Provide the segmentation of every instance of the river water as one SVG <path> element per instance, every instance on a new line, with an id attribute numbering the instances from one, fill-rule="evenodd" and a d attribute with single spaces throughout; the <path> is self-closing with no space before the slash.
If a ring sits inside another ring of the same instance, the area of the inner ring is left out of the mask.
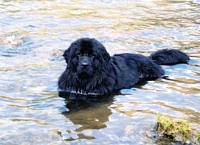
<path id="1" fill-rule="evenodd" d="M 200 131 L 200 1 L 196 0 L 174 1 L 164 0 L 160 1 L 150 0 L 136 1 L 138 0 L 111 0 L 96 0 L 92 1 L 86 0 L 34 0 L 30 1 L 26 0 L 0 0 L 0 133 L 0 144 L 5 145 L 30 145 L 85 144 L 121 144 L 148 145 L 175 144 L 171 142 L 156 139 L 154 127 L 156 123 L 156 117 L 158 113 L 162 113 L 174 119 L 185 119 L 196 131 Z M 130 52 L 148 55 L 157 50 L 168 48 L 173 48 L 178 49 L 188 54 L 191 59 L 188 65 L 184 64 L 172 66 L 163 66 L 166 73 L 166 77 L 158 80 L 145 82 L 130 89 L 125 89 L 112 97 L 87 105 L 75 103 L 69 103 L 65 99 L 58 97 L 57 90 L 57 82 L 58 78 L 64 70 L 66 66 L 65 62 L 62 57 L 63 51 L 68 48 L 71 42 L 81 37 L 94 37 L 104 44 L 110 54 Z"/>

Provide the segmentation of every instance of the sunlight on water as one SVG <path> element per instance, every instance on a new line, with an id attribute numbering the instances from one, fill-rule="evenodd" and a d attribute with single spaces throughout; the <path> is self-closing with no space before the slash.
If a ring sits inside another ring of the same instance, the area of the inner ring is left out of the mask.
<path id="1" fill-rule="evenodd" d="M 14 0 L 0 0 L 0 103 L 0 128 L 1 132 L 0 137 L 0 144 L 6 145 L 31 144 L 126 144 L 170 144 L 171 142 L 156 141 L 154 127 L 156 123 L 156 115 L 160 113 L 168 115 L 174 118 L 186 120 L 195 130 L 200 131 L 200 48 L 200 21 L 199 17 L 200 7 L 200 3 L 198 0 L 176 1 L 170 1 L 166 0 L 160 1 L 148 0 L 138 1 L 124 0 L 120 1 L 116 0 L 98 0 L 94 1 L 84 0 L 34 0 L 30 1 Z M 147 56 L 154 51 L 167 48 L 174 48 L 185 52 L 192 58 L 188 65 L 184 64 L 172 66 L 163 66 L 167 76 L 164 78 L 138 85 L 131 89 L 123 89 L 120 93 L 106 99 L 91 103 L 68 102 L 58 96 L 57 91 L 57 80 L 60 75 L 65 69 L 65 63 L 62 57 L 63 51 L 68 48 L 71 42 L 80 37 L 94 37 L 104 44 L 110 54 L 130 52 L 128 53 L 139 53 Z"/>

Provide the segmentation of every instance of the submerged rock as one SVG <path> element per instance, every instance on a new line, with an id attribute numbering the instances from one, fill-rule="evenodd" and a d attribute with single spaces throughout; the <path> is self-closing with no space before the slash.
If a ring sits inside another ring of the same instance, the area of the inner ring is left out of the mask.
<path id="1" fill-rule="evenodd" d="M 14 35 L 8 35 L 10 36 L 6 36 L 2 38 L 0 38 L 0 44 L 2 45 L 17 46 L 21 45 L 22 44 L 26 41 L 26 38 L 22 37 L 18 37 Z"/>

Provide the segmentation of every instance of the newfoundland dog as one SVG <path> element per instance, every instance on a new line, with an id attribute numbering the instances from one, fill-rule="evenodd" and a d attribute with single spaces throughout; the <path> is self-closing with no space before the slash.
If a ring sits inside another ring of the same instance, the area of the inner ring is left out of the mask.
<path id="1" fill-rule="evenodd" d="M 73 42 L 69 47 L 64 53 L 63 55 L 66 61 L 67 65 L 66 69 L 60 77 L 58 83 L 58 90 L 60 94 L 63 93 L 67 95 L 73 94 L 78 95 L 88 96 L 107 95 L 113 92 L 118 90 L 132 87 L 137 83 L 142 80 L 155 79 L 164 76 L 164 70 L 158 65 L 171 65 L 181 63 L 186 63 L 189 61 L 189 57 L 184 53 L 174 49 L 168 50 L 169 49 L 160 50 L 152 54 L 148 57 L 138 54 L 131 54 L 127 53 L 121 54 L 117 54 L 111 57 L 109 54 L 101 43 L 95 39 L 89 38 L 82 38 Z"/>

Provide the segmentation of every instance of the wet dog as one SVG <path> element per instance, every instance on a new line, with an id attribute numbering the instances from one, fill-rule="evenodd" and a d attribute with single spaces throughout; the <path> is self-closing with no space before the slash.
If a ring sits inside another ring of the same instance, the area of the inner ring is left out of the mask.
<path id="1" fill-rule="evenodd" d="M 154 79 L 164 76 L 164 71 L 160 65 L 170 65 L 182 63 L 186 63 L 189 61 L 189 57 L 184 53 L 178 50 L 173 49 L 169 50 L 168 49 L 160 50 L 152 54 L 148 57 L 138 54 L 129 54 L 131 53 L 117 54 L 111 57 L 109 54 L 101 43 L 95 39 L 89 38 L 82 38 L 73 42 L 69 47 L 64 53 L 63 55 L 66 61 L 67 65 L 66 69 L 60 77 L 58 83 L 59 92 L 67 94 L 76 94 L 76 98 L 79 95 L 83 95 L 86 97 L 92 95 L 96 96 L 99 95 L 106 95 L 118 90 L 133 87 L 137 83 L 142 80 Z"/>

